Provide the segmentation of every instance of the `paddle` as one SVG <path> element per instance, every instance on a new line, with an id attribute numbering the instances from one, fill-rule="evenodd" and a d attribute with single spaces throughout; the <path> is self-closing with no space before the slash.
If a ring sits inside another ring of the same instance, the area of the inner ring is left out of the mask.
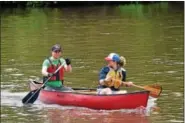
<path id="1" fill-rule="evenodd" d="M 159 97 L 162 91 L 162 87 L 161 86 L 157 84 L 151 85 L 141 86 L 133 84 L 134 87 L 140 88 L 145 90 L 150 91 L 150 96 L 154 97 L 155 98 Z"/>
<path id="2" fill-rule="evenodd" d="M 43 88 L 44 88 L 45 84 L 50 80 L 52 76 L 48 78 L 39 89 L 34 90 L 29 92 L 22 100 L 22 103 L 25 104 L 33 104 L 35 102 L 39 95 L 40 90 Z M 64 63 L 53 73 L 55 74 L 63 67 Z"/>
<path id="3" fill-rule="evenodd" d="M 154 97 L 155 98 L 159 97 L 162 91 L 162 87 L 161 86 L 157 84 L 151 85 L 141 86 L 133 84 L 132 85 L 132 86 L 143 89 L 149 91 L 150 91 L 150 96 Z M 116 81 L 120 82 L 121 84 L 121 82 L 125 84 L 127 83 L 125 82 L 123 82 L 119 80 L 113 79 Z"/>

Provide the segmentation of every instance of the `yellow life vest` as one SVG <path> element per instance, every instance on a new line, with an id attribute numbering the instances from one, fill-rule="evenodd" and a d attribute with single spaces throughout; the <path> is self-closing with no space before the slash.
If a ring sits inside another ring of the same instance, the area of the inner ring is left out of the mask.
<path id="1" fill-rule="evenodd" d="M 110 77 L 114 80 L 113 81 L 107 82 L 104 84 L 109 87 L 110 87 L 114 86 L 113 87 L 117 89 L 118 88 L 119 88 L 122 83 L 123 82 L 121 82 L 123 77 L 122 72 L 122 70 L 120 69 L 116 71 L 111 68 L 110 69 L 110 70 L 106 76 L 106 77 Z"/>

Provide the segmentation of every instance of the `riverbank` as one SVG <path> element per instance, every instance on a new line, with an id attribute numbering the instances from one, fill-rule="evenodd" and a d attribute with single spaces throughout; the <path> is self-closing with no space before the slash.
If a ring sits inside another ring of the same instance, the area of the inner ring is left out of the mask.
<path id="1" fill-rule="evenodd" d="M 131 4 L 152 4 L 161 2 L 163 1 L 1 1 L 0 3 L 0 7 L 3 8 L 10 8 L 14 7 L 12 8 L 25 7 L 64 7 L 68 6 L 66 7 L 73 6 L 87 6 L 102 5 L 100 6 L 105 5 L 117 5 L 124 4 L 122 5 Z M 184 5 L 182 0 L 182 2 L 177 1 L 173 1 L 173 4 L 176 3 L 180 5 Z"/>

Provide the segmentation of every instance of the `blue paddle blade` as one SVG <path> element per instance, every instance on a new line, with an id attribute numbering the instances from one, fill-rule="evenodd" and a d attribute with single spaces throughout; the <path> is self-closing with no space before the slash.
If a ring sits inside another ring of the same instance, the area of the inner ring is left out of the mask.
<path id="1" fill-rule="evenodd" d="M 33 104 L 35 102 L 39 95 L 41 89 L 36 89 L 38 90 L 34 90 L 30 92 L 22 99 L 22 103 L 25 104 Z"/>

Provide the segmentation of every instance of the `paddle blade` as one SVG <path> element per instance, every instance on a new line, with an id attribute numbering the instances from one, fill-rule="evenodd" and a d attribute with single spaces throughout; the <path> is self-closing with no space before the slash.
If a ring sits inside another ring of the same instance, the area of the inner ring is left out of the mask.
<path id="1" fill-rule="evenodd" d="M 144 86 L 144 89 L 150 91 L 150 96 L 154 97 L 155 98 L 159 97 L 162 91 L 162 87 L 160 85 L 156 84 L 152 85 L 148 85 Z"/>
<path id="2" fill-rule="evenodd" d="M 39 95 L 40 89 L 38 89 L 36 90 L 31 91 L 22 99 L 22 103 L 25 104 L 33 104 L 35 102 Z"/>

